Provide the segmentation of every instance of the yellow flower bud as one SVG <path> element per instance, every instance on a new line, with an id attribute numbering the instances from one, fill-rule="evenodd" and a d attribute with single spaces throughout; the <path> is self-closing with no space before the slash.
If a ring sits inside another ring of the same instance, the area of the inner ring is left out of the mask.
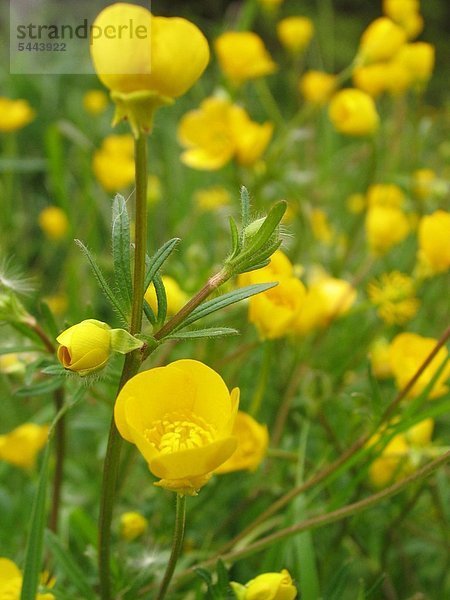
<path id="1" fill-rule="evenodd" d="M 388 60 L 392 58 L 406 41 L 406 35 L 403 29 L 397 25 L 387 17 L 381 17 L 372 22 L 362 34 L 360 42 L 359 54 L 363 63 L 368 63 Z"/>
<path id="2" fill-rule="evenodd" d="M 127 382 L 118 395 L 115 407 L 115 421 L 120 434 L 128 441 L 135 444 L 147 462 L 151 473 L 162 479 L 155 484 L 181 494 L 194 495 L 209 480 L 213 472 L 232 455 L 238 443 L 232 433 L 239 402 L 239 389 L 235 388 L 230 394 L 222 378 L 214 371 L 202 363 L 194 360 L 180 360 L 163 367 L 156 368 L 140 373 Z"/>
<path id="3" fill-rule="evenodd" d="M 135 178 L 134 147 L 133 137 L 130 135 L 110 135 L 104 139 L 101 148 L 96 151 L 93 156 L 92 165 L 93 170 L 96 177 L 104 189 L 109 192 L 115 192 L 127 187 L 133 183 Z"/>
<path id="4" fill-rule="evenodd" d="M 258 78 L 273 73 L 277 67 L 266 49 L 262 40 L 258 35 L 252 32 L 245 31 L 241 32 L 227 32 L 219 36 L 215 42 L 215 48 L 220 67 L 226 76 L 232 82 L 238 86 L 248 80 Z"/>
<path id="5" fill-rule="evenodd" d="M 59 240 L 65 237 L 69 228 L 69 222 L 65 212 L 61 208 L 54 206 L 50 206 L 43 209 L 40 213 L 38 219 L 39 225 L 49 240 Z"/>
<path id="6" fill-rule="evenodd" d="M 383 0 L 383 13 L 392 20 L 396 22 L 402 21 L 406 17 L 418 12 L 420 8 L 420 4 L 419 0 Z"/>
<path id="7" fill-rule="evenodd" d="M 407 236 L 410 230 L 409 222 L 403 211 L 397 208 L 389 206 L 376 206 L 369 209 L 366 216 L 365 225 L 367 241 L 372 252 L 376 254 L 384 254 L 394 246 L 403 241 Z"/>
<path id="8" fill-rule="evenodd" d="M 387 74 L 387 68 L 385 63 L 376 63 L 373 64 L 362 66 L 355 68 L 352 75 L 352 80 L 355 87 L 365 92 L 375 98 L 386 90 Z"/>
<path id="9" fill-rule="evenodd" d="M 184 305 L 188 300 L 188 296 L 180 287 L 177 281 L 172 277 L 164 275 L 162 279 L 166 291 L 167 303 L 167 315 L 171 316 L 177 313 Z M 145 292 L 145 298 L 155 314 L 157 314 L 158 308 L 156 292 L 152 282 Z"/>
<path id="10" fill-rule="evenodd" d="M 431 76 L 433 71 L 435 58 L 435 48 L 431 44 L 424 42 L 417 42 L 404 45 L 399 51 L 395 58 L 408 72 L 412 83 L 425 83 Z"/>
<path id="11" fill-rule="evenodd" d="M 330 74 L 320 71 L 312 70 L 304 73 L 299 82 L 299 90 L 307 102 L 318 106 L 326 104 L 334 92 L 337 84 L 337 79 L 335 75 Z"/>
<path id="12" fill-rule="evenodd" d="M 107 324 L 93 319 L 89 319 L 81 322 L 67 329 L 56 338 L 60 345 L 57 352 L 58 359 L 65 369 L 76 372 L 81 376 L 87 375 L 102 369 L 107 363 L 111 353 L 111 329 Z"/>
<path id="13" fill-rule="evenodd" d="M 297 590 L 288 571 L 284 569 L 279 573 L 265 573 L 258 576 L 250 581 L 244 586 L 232 582 L 231 585 L 239 600 L 294 600 L 297 596 Z"/>
<path id="14" fill-rule="evenodd" d="M 355 89 L 347 89 L 337 92 L 332 98 L 329 107 L 329 117 L 335 129 L 341 133 L 354 136 L 363 136 L 372 134 L 377 130 L 379 123 L 379 117 L 374 103 L 371 97 L 363 91 Z"/>
<path id="15" fill-rule="evenodd" d="M 131 541 L 141 536 L 146 531 L 148 527 L 148 523 L 147 519 L 137 512 L 126 512 L 121 515 L 120 520 L 120 533 L 121 537 L 127 541 Z"/>
<path id="16" fill-rule="evenodd" d="M 399 25 L 403 28 L 406 33 L 408 40 L 412 40 L 416 39 L 423 30 L 424 26 L 424 20 L 422 16 L 418 13 L 412 13 L 404 18 L 403 20 L 399 21 Z"/>
<path id="17" fill-rule="evenodd" d="M 278 37 L 281 43 L 286 50 L 295 55 L 302 53 L 308 46 L 314 33 L 314 27 L 312 22 L 308 17 L 295 16 L 287 17 L 279 21 L 276 28 Z"/>
<path id="18" fill-rule="evenodd" d="M 205 37 L 193 23 L 181 18 L 154 17 L 146 8 L 136 5 L 124 3 L 116 3 L 105 8 L 94 21 L 91 45 L 91 54 L 95 69 L 102 83 L 111 90 L 111 96 L 117 106 L 115 123 L 124 118 L 128 118 L 136 136 L 141 131 L 151 131 L 154 110 L 158 107 L 169 103 L 186 92 L 202 74 L 209 60 L 209 48 Z"/>
<path id="19" fill-rule="evenodd" d="M 46 425 L 39 425 L 32 423 L 26 423 L 5 434 L 0 436 L 0 459 L 13 465 L 27 470 L 34 468 L 36 461 L 37 454 L 47 443 L 49 427 Z"/>
<path id="20" fill-rule="evenodd" d="M 35 112 L 26 100 L 14 100 L 4 97 L 0 97 L 0 132 L 11 132 L 22 128 L 29 124 L 35 117 Z"/>
<path id="21" fill-rule="evenodd" d="M 83 99 L 83 106 L 86 112 L 91 115 L 96 116 L 102 114 L 106 109 L 108 105 L 108 97 L 102 90 L 89 90 L 84 94 Z"/>
<path id="22" fill-rule="evenodd" d="M 239 410 L 236 417 L 233 433 L 237 440 L 237 448 L 230 458 L 218 468 L 215 472 L 219 474 L 227 473 L 240 470 L 245 470 L 254 471 L 260 464 L 265 456 L 269 440 L 267 427 L 258 423 L 252 416 Z"/>
<path id="23" fill-rule="evenodd" d="M 430 275 L 446 272 L 450 267 L 450 212 L 442 210 L 438 210 L 430 215 L 423 216 L 419 224 L 418 237 L 419 246 L 418 257 Z"/>

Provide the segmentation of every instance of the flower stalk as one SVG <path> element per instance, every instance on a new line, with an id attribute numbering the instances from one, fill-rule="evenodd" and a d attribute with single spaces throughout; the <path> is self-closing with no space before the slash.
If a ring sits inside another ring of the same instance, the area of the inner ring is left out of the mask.
<path id="1" fill-rule="evenodd" d="M 164 599 L 175 569 L 177 561 L 181 551 L 184 536 L 186 509 L 186 497 L 181 494 L 177 494 L 176 501 L 176 509 L 174 533 L 170 558 L 158 593 L 157 600 L 162 600 Z"/>

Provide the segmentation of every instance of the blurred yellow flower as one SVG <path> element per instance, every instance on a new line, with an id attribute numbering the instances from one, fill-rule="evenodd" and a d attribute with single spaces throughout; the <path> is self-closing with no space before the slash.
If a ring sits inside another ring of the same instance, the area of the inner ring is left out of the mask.
<path id="1" fill-rule="evenodd" d="M 358 54 L 363 64 L 388 60 L 392 58 L 406 41 L 406 35 L 403 29 L 397 25 L 390 19 L 386 17 L 380 17 L 372 22 L 363 33 L 361 37 L 359 50 Z"/>
<path id="2" fill-rule="evenodd" d="M 94 153 L 92 165 L 95 176 L 106 191 L 113 192 L 126 188 L 134 182 L 135 173 L 134 156 L 134 143 L 132 135 L 110 135 L 104 139 L 101 148 Z"/>
<path id="3" fill-rule="evenodd" d="M 410 227 L 408 219 L 401 209 L 390 206 L 385 206 L 375 205 L 367 211 L 365 222 L 366 237 L 371 251 L 375 254 L 380 255 L 384 254 L 394 246 L 402 242 L 407 236 L 410 231 Z"/>
<path id="4" fill-rule="evenodd" d="M 248 166 L 255 163 L 264 152 L 271 138 L 273 130 L 272 124 L 268 122 L 261 125 L 251 120 L 245 110 L 241 107 L 230 103 L 227 99 L 214 97 L 210 97 L 202 102 L 199 109 L 190 111 L 184 115 L 179 124 L 178 135 L 181 144 L 187 147 L 181 158 L 184 163 L 191 167 L 206 170 L 215 170 L 222 167 L 234 157 L 239 164 Z"/>
<path id="5" fill-rule="evenodd" d="M 147 462 L 151 472 L 161 479 L 156 485 L 187 495 L 194 495 L 210 478 L 213 472 L 232 455 L 238 443 L 232 433 L 239 403 L 239 389 L 235 388 L 230 394 L 222 378 L 209 367 L 195 360 L 179 360 L 168 365 L 141 372 L 126 383 L 118 395 L 115 407 L 115 421 L 121 435 L 129 442 L 135 444 Z"/>
<path id="6" fill-rule="evenodd" d="M 408 39 L 413 39 L 419 35 L 423 28 L 423 17 L 419 14 L 420 6 L 419 0 L 383 0 L 383 13 L 404 29 L 407 35 Z"/>
<path id="7" fill-rule="evenodd" d="M 124 3 L 116 3 L 105 8 L 96 18 L 93 25 L 93 37 L 90 48 L 94 67 L 102 83 L 111 90 L 111 96 L 116 105 L 115 124 L 124 118 L 129 120 L 135 135 L 142 131 L 151 131 L 154 110 L 160 106 L 171 103 L 174 99 L 182 95 L 194 84 L 204 71 L 209 60 L 209 48 L 205 36 L 194 24 L 182 18 L 154 17 L 145 7 Z M 107 29 L 115 31 L 120 31 L 119 35 L 111 36 L 96 33 Z M 133 24 L 135 34 L 127 29 L 129 22 Z"/>
<path id="8" fill-rule="evenodd" d="M 331 244 L 335 235 L 333 228 L 330 224 L 327 213 L 321 209 L 312 209 L 310 215 L 310 219 L 311 227 L 314 237 L 319 241 L 327 245 Z"/>
<path id="9" fill-rule="evenodd" d="M 270 11 L 270 10 L 274 10 L 278 8 L 285 1 L 283 0 L 258 0 L 259 4 L 261 4 L 263 8 Z"/>
<path id="10" fill-rule="evenodd" d="M 337 79 L 335 75 L 329 74 L 321 71 L 313 70 L 305 72 L 299 81 L 299 90 L 307 102 L 319 106 L 327 103 L 337 87 Z"/>
<path id="11" fill-rule="evenodd" d="M 390 345 L 387 340 L 383 338 L 379 338 L 372 343 L 369 350 L 369 357 L 372 374 L 378 379 L 386 379 L 393 376 L 390 360 Z"/>
<path id="12" fill-rule="evenodd" d="M 218 37 L 215 42 L 215 48 L 220 67 L 227 78 L 234 84 L 239 85 L 248 80 L 258 78 L 272 73 L 276 70 L 277 66 L 273 61 L 262 40 L 257 34 L 247 31 L 239 32 L 225 32 Z"/>
<path id="13" fill-rule="evenodd" d="M 392 369 L 398 389 L 403 389 L 438 343 L 435 338 L 427 338 L 414 333 L 405 332 L 397 335 L 390 344 L 390 359 Z M 406 397 L 411 398 L 419 396 L 433 379 L 437 371 L 448 357 L 448 351 L 446 347 L 442 347 L 414 384 Z M 449 391 L 446 382 L 450 376 L 450 364 L 448 361 L 430 391 L 428 397 L 432 399 L 443 395 Z"/>
<path id="14" fill-rule="evenodd" d="M 212 186 L 210 187 L 196 190 L 194 194 L 194 203 L 199 211 L 204 212 L 214 211 L 229 205 L 231 201 L 231 194 L 227 189 L 221 186 Z"/>
<path id="15" fill-rule="evenodd" d="M 8 558 L 0 557 L 0 600 L 20 600 L 21 596 L 23 578 L 22 573 L 15 563 Z M 37 593 L 35 600 L 55 600 L 55 596 L 50 593 Z"/>
<path id="16" fill-rule="evenodd" d="M 181 288 L 176 280 L 168 275 L 165 275 L 161 277 L 165 288 L 167 301 L 167 315 L 171 316 L 177 313 L 184 305 L 188 300 L 188 296 Z M 158 306 L 155 288 L 152 282 L 147 289 L 144 298 L 150 306 L 155 314 L 156 315 L 158 311 Z"/>
<path id="17" fill-rule="evenodd" d="M 68 299 L 67 295 L 63 292 L 59 292 L 43 298 L 43 299 L 50 309 L 54 315 L 61 315 L 65 313 L 67 309 L 68 305 Z"/>
<path id="18" fill-rule="evenodd" d="M 419 308 L 420 304 L 419 300 L 415 297 L 416 287 L 413 278 L 397 271 L 387 273 L 383 273 L 378 280 L 371 281 L 368 286 L 368 293 L 370 301 L 377 307 L 377 313 L 379 317 L 389 325 L 397 324 L 400 325 L 405 324 L 415 316 Z"/>
<path id="19" fill-rule="evenodd" d="M 237 438 L 237 448 L 230 458 L 224 463 L 216 469 L 215 473 L 222 474 L 242 470 L 254 471 L 264 459 L 267 449 L 269 439 L 267 426 L 259 424 L 251 415 L 241 411 L 238 411 L 233 431 L 233 435 Z"/>
<path id="20" fill-rule="evenodd" d="M 15 131 L 24 127 L 34 120 L 35 116 L 35 112 L 26 100 L 19 99 L 15 100 L 4 97 L 0 97 L 0 132 L 10 132 Z"/>
<path id="21" fill-rule="evenodd" d="M 352 88 L 348 88 L 337 92 L 332 98 L 329 105 L 329 117 L 336 130 L 344 134 L 354 136 L 363 136 L 372 134 L 377 130 L 379 123 L 379 117 L 375 105 L 371 96 L 360 90 Z"/>
<path id="22" fill-rule="evenodd" d="M 61 208 L 54 206 L 48 206 L 39 213 L 38 222 L 40 227 L 48 239 L 57 241 L 65 237 L 69 228 L 69 222 L 66 213 Z"/>
<path id="23" fill-rule="evenodd" d="M 369 187 L 367 193 L 367 206 L 370 208 L 376 206 L 384 206 L 402 209 L 405 203 L 405 196 L 400 187 L 394 184 L 374 184 Z"/>
<path id="24" fill-rule="evenodd" d="M 19 426 L 10 432 L 0 436 L 0 459 L 13 465 L 27 470 L 35 468 L 36 459 L 39 452 L 47 443 L 49 427 L 46 425 L 39 425 L 32 423 L 26 423 Z"/>
<path id="25" fill-rule="evenodd" d="M 157 203 L 161 200 L 162 196 L 162 186 L 160 178 L 154 174 L 149 174 L 147 182 L 147 201 L 148 205 L 152 205 Z"/>
<path id="26" fill-rule="evenodd" d="M 407 36 L 408 40 L 413 40 L 418 37 L 424 28 L 424 20 L 422 16 L 418 13 L 413 13 L 403 19 L 399 24 L 404 30 Z"/>
<path id="27" fill-rule="evenodd" d="M 375 63 L 356 67 L 353 71 L 352 76 L 352 80 L 355 87 L 365 92 L 371 96 L 376 97 L 385 91 L 386 91 L 386 84 L 388 75 L 387 70 L 386 63 Z"/>
<path id="28" fill-rule="evenodd" d="M 349 212 L 355 214 L 360 214 L 365 210 L 366 206 L 366 198 L 364 194 L 358 193 L 354 193 L 347 197 L 346 202 L 346 207 Z"/>
<path id="29" fill-rule="evenodd" d="M 291 334 L 294 321 L 302 307 L 305 295 L 305 288 L 301 281 L 293 277 L 284 277 L 276 276 L 273 280 L 278 281 L 278 285 L 265 292 L 252 296 L 249 300 L 249 321 L 255 325 L 262 339 L 276 339 Z"/>
<path id="30" fill-rule="evenodd" d="M 25 374 L 25 362 L 21 358 L 19 354 L 13 353 L 9 353 L 0 355 L 0 373 L 9 375 L 14 374 Z"/>
<path id="31" fill-rule="evenodd" d="M 434 68 L 435 56 L 435 48 L 431 44 L 424 42 L 414 42 L 416 43 L 405 44 L 395 56 L 395 61 L 399 63 L 408 72 L 411 84 L 424 84 L 431 76 Z"/>
<path id="32" fill-rule="evenodd" d="M 309 18 L 301 16 L 291 16 L 278 21 L 276 29 L 279 40 L 285 49 L 289 52 L 295 55 L 301 54 L 308 46 L 314 34 L 314 26 L 312 22 Z"/>
<path id="33" fill-rule="evenodd" d="M 288 571 L 284 568 L 281 572 L 265 573 L 258 576 L 244 585 L 235 582 L 231 582 L 231 586 L 236 596 L 237 600 L 294 600 L 297 596 L 297 590 Z"/>
<path id="34" fill-rule="evenodd" d="M 418 169 L 412 173 L 412 189 L 415 196 L 421 200 L 425 200 L 433 194 L 434 185 L 437 180 L 437 176 L 435 172 L 431 169 L 427 168 L 421 168 L 423 169 Z"/>
<path id="35" fill-rule="evenodd" d="M 419 261 L 423 266 L 426 274 L 432 275 L 446 272 L 450 267 L 450 212 L 442 210 L 438 210 L 431 214 L 424 216 L 420 221 L 418 231 L 418 241 L 419 245 L 418 256 Z"/>
<path id="36" fill-rule="evenodd" d="M 131 541 L 141 536 L 147 530 L 148 526 L 148 521 L 144 516 L 137 512 L 126 512 L 121 515 L 120 520 L 120 533 L 121 537 L 127 541 Z"/>
<path id="37" fill-rule="evenodd" d="M 57 352 L 58 359 L 64 368 L 78 373 L 78 375 L 83 376 L 93 373 L 105 367 L 109 359 L 111 352 L 111 330 L 108 324 L 93 319 L 89 319 L 72 326 L 67 329 L 59 335 L 56 339 L 59 345 Z"/>
<path id="38" fill-rule="evenodd" d="M 106 109 L 108 105 L 108 96 L 104 92 L 100 90 L 93 89 L 87 91 L 83 96 L 83 106 L 85 111 L 89 114 L 95 116 L 102 114 Z"/>

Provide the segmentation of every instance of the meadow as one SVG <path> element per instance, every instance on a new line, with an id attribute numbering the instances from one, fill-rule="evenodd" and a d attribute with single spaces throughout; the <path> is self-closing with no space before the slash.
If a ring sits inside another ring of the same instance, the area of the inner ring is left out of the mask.
<path id="1" fill-rule="evenodd" d="M 133 21 L 144 33 L 120 40 L 100 34 L 84 43 L 95 74 L 81 74 L 67 52 L 59 74 L 10 74 L 5 55 L 0 76 L 0 600 L 295 600 L 439 600 L 450 597 L 449 379 L 450 159 L 450 99 L 442 40 L 430 36 L 425 7 L 416 0 L 383 0 L 371 6 L 370 17 L 355 18 L 327 1 L 303 12 L 301 3 L 278 0 L 242 0 L 221 12 L 188 5 L 145 8 L 145 2 L 98 5 L 97 31 Z"/>

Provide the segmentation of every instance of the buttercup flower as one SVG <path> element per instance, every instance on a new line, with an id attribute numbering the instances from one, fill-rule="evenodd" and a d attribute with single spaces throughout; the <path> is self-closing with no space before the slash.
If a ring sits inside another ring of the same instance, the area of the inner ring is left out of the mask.
<path id="1" fill-rule="evenodd" d="M 215 48 L 220 66 L 225 75 L 234 84 L 239 85 L 248 80 L 258 78 L 273 73 L 277 67 L 264 45 L 263 41 L 257 34 L 247 31 L 240 32 L 225 32 L 216 39 L 215 44 Z"/>
<path id="2" fill-rule="evenodd" d="M 297 590 L 288 571 L 284 569 L 279 573 L 265 573 L 258 576 L 250 581 L 244 586 L 235 582 L 231 582 L 232 588 L 238 600 L 294 600 L 297 596 Z"/>
<path id="3" fill-rule="evenodd" d="M 165 288 L 167 301 L 167 315 L 171 316 L 177 313 L 188 300 L 188 296 L 180 287 L 177 281 L 170 276 L 164 275 L 162 279 Z M 152 282 L 145 292 L 145 298 L 155 314 L 157 314 L 158 308 L 156 292 Z"/>
<path id="4" fill-rule="evenodd" d="M 410 231 L 410 226 L 407 218 L 402 210 L 389 206 L 385 206 L 375 205 L 367 211 L 365 223 L 366 235 L 369 246 L 373 253 L 381 255 L 385 253 L 393 247 L 403 241 Z"/>
<path id="5" fill-rule="evenodd" d="M 272 136 L 273 126 L 267 122 L 261 125 L 252 121 L 242 107 L 232 104 L 225 98 L 210 97 L 202 102 L 199 109 L 190 111 L 181 119 L 178 130 L 179 141 L 188 148 L 182 155 L 182 161 L 190 167 L 206 170 L 214 170 L 222 167 L 234 157 L 240 164 L 248 166 L 254 164 L 264 152 Z"/>
<path id="6" fill-rule="evenodd" d="M 436 212 L 425 216 L 420 220 L 418 232 L 419 249 L 418 254 L 419 260 L 423 265 L 428 275 L 432 275 L 446 272 L 450 267 L 450 212 L 442 210 L 437 210 Z"/>
<path id="7" fill-rule="evenodd" d="M 61 208 L 54 206 L 50 206 L 43 209 L 40 213 L 38 219 L 39 225 L 47 237 L 48 238 L 55 241 L 64 238 L 67 233 L 69 226 L 69 222 L 66 213 Z"/>
<path id="8" fill-rule="evenodd" d="M 104 189 L 109 192 L 114 192 L 127 187 L 133 183 L 135 176 L 134 153 L 134 144 L 132 135 L 110 135 L 103 140 L 101 148 L 94 153 L 92 164 L 93 171 L 96 177 Z"/>
<path id="9" fill-rule="evenodd" d="M 86 92 L 83 97 L 83 106 L 86 112 L 94 116 L 102 114 L 106 109 L 108 105 L 108 98 L 106 94 L 102 91 L 93 89 Z"/>
<path id="10" fill-rule="evenodd" d="M 329 116 L 332 123 L 336 130 L 343 134 L 355 136 L 363 136 L 372 134 L 377 130 L 379 123 L 379 119 L 373 99 L 363 91 L 351 88 L 339 91 L 332 97 L 329 107 Z"/>
<path id="11" fill-rule="evenodd" d="M 400 187 L 394 184 L 373 184 L 368 188 L 367 195 L 367 206 L 370 208 L 374 206 L 384 206 L 398 208 L 402 208 L 405 203 L 405 196 Z"/>
<path id="12" fill-rule="evenodd" d="M 390 345 L 386 339 L 381 338 L 374 341 L 374 343 L 370 346 L 369 357 L 371 367 L 371 371 L 374 376 L 379 379 L 386 379 L 393 376 L 390 360 Z"/>
<path id="13" fill-rule="evenodd" d="M 387 75 L 388 77 L 386 63 L 375 63 L 356 67 L 353 71 L 352 76 L 352 80 L 355 87 L 365 92 L 374 98 L 386 91 Z"/>
<path id="14" fill-rule="evenodd" d="M 210 478 L 213 472 L 232 455 L 238 444 L 232 433 L 239 403 L 239 391 L 237 387 L 230 393 L 221 377 L 209 367 L 195 360 L 180 360 L 163 367 L 159 367 L 140 373 L 127 382 L 118 395 L 115 407 L 115 421 L 121 435 L 129 442 L 135 444 L 147 462 L 151 472 L 161 480 L 155 484 L 185 495 L 194 495 Z"/>
<path id="15" fill-rule="evenodd" d="M 240 470 L 245 470 L 254 471 L 260 464 L 265 456 L 269 440 L 267 427 L 258 423 L 255 419 L 245 412 L 239 411 L 236 417 L 233 433 L 237 440 L 237 448 L 230 458 L 218 468 L 215 472 L 219 474 L 227 473 Z"/>
<path id="16" fill-rule="evenodd" d="M 209 48 L 205 37 L 194 24 L 184 19 L 175 17 L 169 18 L 153 16 L 145 7 L 124 3 L 116 3 L 105 8 L 94 21 L 91 45 L 91 54 L 95 69 L 101 81 L 111 92 L 111 96 L 116 105 L 115 124 L 125 117 L 129 120 L 135 135 L 142 131 L 151 131 L 154 110 L 160 106 L 171 103 L 174 99 L 182 95 L 194 84 L 204 71 L 209 60 Z M 106 27 L 120 32 L 120 27 L 127 27 L 129 23 L 133 23 L 134 33 L 122 29 L 122 35 L 106 36 Z"/>
<path id="17" fill-rule="evenodd" d="M 15 100 L 4 97 L 0 97 L 0 132 L 11 132 L 22 128 L 29 124 L 35 118 L 35 112 L 26 100 Z"/>
<path id="18" fill-rule="evenodd" d="M 367 28 L 361 36 L 359 52 L 363 64 L 388 60 L 392 58 L 406 41 L 406 35 L 403 29 L 397 25 L 387 17 L 382 17 L 373 21 Z"/>
<path id="19" fill-rule="evenodd" d="M 299 82 L 299 90 L 307 102 L 320 106 L 328 102 L 328 101 L 334 92 L 337 84 L 337 79 L 335 75 L 329 74 L 324 72 L 313 70 L 311 70 L 304 73 Z"/>
<path id="20" fill-rule="evenodd" d="M 295 55 L 299 54 L 305 50 L 309 44 L 314 33 L 314 27 L 312 22 L 309 18 L 300 16 L 293 16 L 291 17 L 287 17 L 279 21 L 276 28 L 278 37 L 285 49 Z"/>
<path id="21" fill-rule="evenodd" d="M 437 340 L 433 338 L 427 338 L 414 333 L 405 332 L 397 335 L 390 344 L 390 359 L 392 369 L 398 389 L 404 388 L 437 344 Z M 412 398 L 419 396 L 429 384 L 448 356 L 447 348 L 443 346 L 425 369 L 406 396 Z M 450 376 L 450 364 L 448 361 L 427 396 L 432 399 L 443 395 L 448 392 L 449 387 L 446 382 Z"/>
<path id="22" fill-rule="evenodd" d="M 419 14 L 420 5 L 418 0 L 384 0 L 383 5 L 383 13 L 403 28 L 409 40 L 410 39 L 414 39 L 420 34 L 423 28 L 423 17 Z"/>
<path id="23" fill-rule="evenodd" d="M 373 281 L 368 284 L 368 293 L 370 301 L 377 307 L 377 313 L 382 320 L 389 324 L 405 324 L 415 316 L 419 308 L 420 304 L 419 300 L 415 297 L 415 283 L 413 279 L 405 274 L 396 271 L 382 274 L 378 281 Z"/>
<path id="24" fill-rule="evenodd" d="M 141 536 L 145 532 L 148 527 L 148 521 L 144 516 L 137 512 L 126 512 L 121 515 L 120 520 L 120 533 L 121 537 L 127 541 L 131 541 Z"/>
<path id="25" fill-rule="evenodd" d="M 435 48 L 431 44 L 424 42 L 417 42 L 409 44 L 405 44 L 399 51 L 395 57 L 395 61 L 402 65 L 408 73 L 411 84 L 421 84 L 426 83 L 431 76 L 433 71 L 435 59 Z"/>
<path id="26" fill-rule="evenodd" d="M 22 573 L 15 563 L 9 559 L 0 556 L 0 600 L 20 600 L 22 587 L 22 579 L 23 581 Z M 54 594 L 48 593 L 38 593 L 36 596 L 36 600 L 55 600 Z"/>
<path id="27" fill-rule="evenodd" d="M 0 459 L 13 465 L 25 469 L 33 469 L 35 465 L 38 452 L 47 444 L 49 427 L 45 425 L 44 426 L 31 423 L 25 423 L 6 434 L 0 436 Z"/>

